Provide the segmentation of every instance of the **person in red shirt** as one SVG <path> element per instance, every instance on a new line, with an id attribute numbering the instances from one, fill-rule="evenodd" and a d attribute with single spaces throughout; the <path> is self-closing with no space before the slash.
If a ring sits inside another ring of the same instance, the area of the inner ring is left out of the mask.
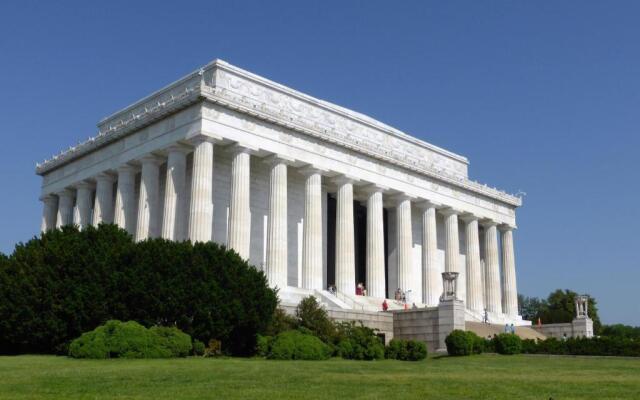
<path id="1" fill-rule="evenodd" d="M 385 298 L 382 304 L 382 307 L 383 311 L 387 311 L 388 309 L 388 305 L 386 300 Z"/>

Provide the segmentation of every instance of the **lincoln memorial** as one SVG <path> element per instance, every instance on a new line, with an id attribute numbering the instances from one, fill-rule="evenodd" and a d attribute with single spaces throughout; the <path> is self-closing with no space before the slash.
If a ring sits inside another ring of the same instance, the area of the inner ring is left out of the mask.
<path id="1" fill-rule="evenodd" d="M 231 248 L 265 274 L 285 305 L 313 293 L 330 309 L 377 311 L 386 297 L 391 309 L 400 307 L 395 294 L 400 291 L 409 305 L 425 309 L 439 306 L 443 292 L 443 272 L 458 272 L 454 298 L 462 303 L 465 320 L 524 324 L 518 312 L 514 248 L 515 212 L 522 199 L 468 178 L 468 159 L 418 139 L 360 113 L 323 101 L 221 61 L 217 60 L 98 122 L 98 134 L 37 165 L 36 171 L 42 178 L 42 231 L 73 223 L 81 227 L 112 222 L 127 230 L 138 241 L 159 236 L 170 240 L 213 241 Z M 360 282 L 364 289 L 355 295 Z"/>

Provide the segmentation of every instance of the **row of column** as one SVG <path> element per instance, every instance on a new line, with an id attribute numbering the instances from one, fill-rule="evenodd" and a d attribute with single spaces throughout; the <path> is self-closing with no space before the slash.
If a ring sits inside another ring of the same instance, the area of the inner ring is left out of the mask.
<path id="1" fill-rule="evenodd" d="M 95 206 L 93 202 L 93 185 L 86 182 L 76 185 L 75 189 L 44 197 L 43 230 L 76 222 L 81 228 L 89 224 L 114 223 L 129 231 L 138 241 L 153 237 L 161 237 L 171 240 L 211 241 L 213 232 L 213 188 L 214 142 L 206 137 L 192 143 L 194 148 L 178 145 L 168 148 L 164 206 L 160 211 L 160 166 L 165 159 L 152 155 L 140 158 L 141 176 L 137 207 L 135 177 L 138 169 L 128 164 L 117 169 L 115 204 L 113 200 L 114 176 L 100 173 L 95 179 Z M 512 232 L 510 228 L 501 229 L 503 274 L 500 274 L 496 223 L 483 221 L 485 232 L 485 285 L 483 289 L 480 257 L 479 222 L 476 217 L 464 214 L 460 217 L 466 222 L 466 300 L 468 309 L 517 315 L 517 297 Z M 422 210 L 422 270 L 421 276 L 422 302 L 429 306 L 437 306 L 442 290 L 440 271 L 437 265 L 436 205 L 427 201 L 418 201 L 408 196 L 394 196 L 396 208 L 398 284 L 400 289 L 405 290 L 414 285 L 413 267 L 412 202 Z M 287 286 L 287 212 L 287 168 L 291 160 L 275 155 L 264 160 L 270 169 L 268 221 L 266 259 L 266 274 L 271 286 L 283 288 Z M 304 168 L 305 183 L 302 261 L 302 286 L 307 289 L 323 289 L 322 183 L 322 171 L 314 168 Z M 230 214 L 227 245 L 245 259 L 249 259 L 250 243 L 250 149 L 237 145 L 232 150 Z M 333 180 L 337 186 L 335 283 L 338 291 L 355 294 L 355 258 L 353 196 L 354 179 L 341 175 Z M 386 298 L 383 211 L 383 187 L 372 185 L 365 188 L 367 194 L 366 277 L 369 296 Z M 445 219 L 445 271 L 458 272 L 459 253 L 458 220 L 459 213 L 451 209 L 440 209 Z M 191 187 L 186 187 L 187 154 L 193 150 L 193 165 Z M 74 196 L 77 210 L 74 217 Z M 187 190 L 191 191 L 187 205 Z"/>

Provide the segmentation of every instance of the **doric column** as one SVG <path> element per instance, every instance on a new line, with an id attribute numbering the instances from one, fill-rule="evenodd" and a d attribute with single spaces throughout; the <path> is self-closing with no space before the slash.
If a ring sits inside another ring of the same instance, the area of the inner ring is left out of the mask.
<path id="1" fill-rule="evenodd" d="M 506 225 L 500 225 L 502 248 L 502 264 L 503 268 L 502 281 L 503 295 L 502 300 L 503 312 L 510 316 L 518 316 L 518 305 L 516 279 L 515 264 L 513 238 L 513 227 Z"/>
<path id="2" fill-rule="evenodd" d="M 136 241 L 141 241 L 150 238 L 159 237 L 160 231 L 159 189 L 159 168 L 161 160 L 155 156 L 151 155 L 141 159 L 142 168 L 141 173 L 141 180 L 139 193 L 138 214 L 136 233 Z"/>
<path id="3" fill-rule="evenodd" d="M 184 209 L 187 207 L 186 200 L 186 157 L 189 149 L 185 147 L 177 145 L 172 145 L 168 150 L 167 169 L 163 212 L 162 221 L 162 237 L 169 240 L 181 241 L 186 239 L 186 225 Z"/>
<path id="4" fill-rule="evenodd" d="M 55 229 L 56 225 L 56 220 L 58 209 L 58 197 L 53 195 L 49 194 L 40 198 L 43 203 L 43 209 L 41 227 L 41 232 L 45 232 L 52 229 Z"/>
<path id="5" fill-rule="evenodd" d="M 366 188 L 368 196 L 367 198 L 366 245 L 366 282 L 368 295 L 377 298 L 386 298 L 384 239 L 383 208 L 383 194 L 384 188 L 374 184 Z"/>
<path id="6" fill-rule="evenodd" d="M 268 218 L 267 249 L 266 269 L 268 281 L 271 287 L 277 287 L 281 289 L 287 286 L 288 249 L 287 242 L 287 215 L 288 211 L 287 192 L 287 161 L 280 157 L 274 156 L 266 160 L 270 166 L 270 181 Z"/>
<path id="7" fill-rule="evenodd" d="M 102 223 L 113 223 L 114 213 L 113 187 L 114 179 L 112 175 L 105 173 L 101 173 L 96 178 L 96 196 L 93 217 L 93 225 L 96 226 Z"/>
<path id="8" fill-rule="evenodd" d="M 134 235 L 136 228 L 136 221 L 135 184 L 136 169 L 132 166 L 128 165 L 124 165 L 117 168 L 118 173 L 117 184 L 116 197 L 114 213 L 114 223 L 121 228 L 126 230 L 129 234 Z"/>
<path id="9" fill-rule="evenodd" d="M 305 197 L 303 229 L 302 284 L 304 288 L 321 290 L 324 288 L 323 283 L 323 258 L 322 204 L 321 171 L 315 168 L 305 168 L 300 171 L 306 177 L 305 184 Z"/>
<path id="10" fill-rule="evenodd" d="M 434 307 L 438 305 L 443 286 L 441 272 L 437 264 L 437 234 L 436 211 L 436 205 L 428 201 L 418 203 L 422 210 L 422 275 L 423 303 L 429 307 Z"/>
<path id="11" fill-rule="evenodd" d="M 193 242 L 206 242 L 212 240 L 213 212 L 213 142 L 205 138 L 200 138 L 194 143 L 195 147 L 193 155 L 193 168 L 189 211 L 188 232 L 188 238 Z"/>
<path id="12" fill-rule="evenodd" d="M 338 186 L 337 197 L 335 251 L 336 251 L 335 262 L 335 284 L 338 291 L 352 295 L 355 295 L 355 259 L 354 236 L 353 189 L 353 179 L 343 176 L 336 179 L 335 182 Z"/>
<path id="13" fill-rule="evenodd" d="M 485 266 L 486 302 L 487 300 L 486 308 L 489 312 L 498 313 L 502 313 L 501 296 L 501 288 L 498 253 L 498 247 L 496 223 L 492 221 L 483 221 L 482 225 L 485 229 Z"/>
<path id="14" fill-rule="evenodd" d="M 480 250 L 479 235 L 478 218 L 470 214 L 466 214 L 461 217 L 465 223 L 466 261 L 466 305 L 468 309 L 479 312 L 483 312 L 484 306 L 482 282 L 482 276 L 480 258 Z"/>
<path id="15" fill-rule="evenodd" d="M 93 185 L 87 182 L 81 182 L 75 186 L 77 191 L 76 198 L 77 216 L 78 220 L 74 222 L 82 229 L 91 224 L 92 207 L 93 199 Z"/>
<path id="16" fill-rule="evenodd" d="M 449 208 L 441 211 L 445 218 L 445 272 L 459 272 L 459 242 L 458 219 L 458 211 Z"/>
<path id="17" fill-rule="evenodd" d="M 69 225 L 73 223 L 73 215 L 75 191 L 69 190 L 69 188 L 57 193 L 59 199 L 58 204 L 58 212 L 56 220 L 56 227 L 60 228 L 61 226 Z"/>
<path id="18" fill-rule="evenodd" d="M 397 204 L 396 208 L 397 226 L 397 255 L 398 277 L 398 286 L 401 290 L 406 291 L 411 290 L 415 293 L 418 285 L 421 285 L 422 279 L 413 275 L 413 264 L 412 249 L 413 245 L 412 230 L 411 201 L 408 196 L 402 195 L 396 198 Z M 421 301 L 421 295 L 417 296 Z"/>
<path id="19" fill-rule="evenodd" d="M 250 149 L 240 145 L 235 145 L 232 149 L 233 156 L 232 160 L 231 179 L 230 217 L 228 243 L 229 248 L 233 249 L 240 255 L 242 259 L 248 259 L 250 250 L 250 226 L 251 222 L 250 213 Z"/>

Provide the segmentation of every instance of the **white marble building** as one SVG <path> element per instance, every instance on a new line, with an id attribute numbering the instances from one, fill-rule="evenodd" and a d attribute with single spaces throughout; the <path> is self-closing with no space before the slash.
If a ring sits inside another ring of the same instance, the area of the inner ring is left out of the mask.
<path id="1" fill-rule="evenodd" d="M 384 297 L 391 298 L 398 287 L 407 293 L 409 301 L 430 307 L 438 304 L 442 289 L 441 271 L 459 271 L 458 298 L 465 301 L 468 319 L 480 319 L 486 307 L 492 321 L 522 323 L 518 314 L 513 234 L 516 208 L 521 205 L 521 199 L 469 179 L 467 158 L 422 141 L 364 115 L 309 96 L 218 60 L 98 122 L 98 135 L 37 165 L 36 172 L 42 176 L 43 230 L 73 223 L 83 226 L 103 222 L 119 224 L 136 238 L 161 237 L 174 240 L 213 241 L 229 246 L 266 273 L 271 284 L 280 288 L 282 297 L 315 293 L 335 307 L 377 309 Z M 366 284 L 368 297 L 354 296 L 357 282 Z M 325 289 L 335 283 L 339 298 L 332 299 Z"/>

